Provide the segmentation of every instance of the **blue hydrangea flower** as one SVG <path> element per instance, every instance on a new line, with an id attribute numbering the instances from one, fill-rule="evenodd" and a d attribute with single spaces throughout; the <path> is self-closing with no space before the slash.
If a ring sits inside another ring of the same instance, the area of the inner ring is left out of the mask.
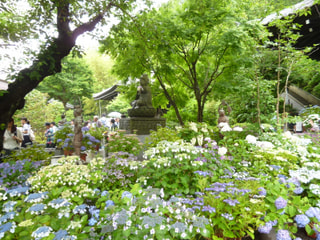
<path id="1" fill-rule="evenodd" d="M 210 175 L 210 173 L 205 171 L 195 171 L 194 173 L 199 175 L 202 176 L 206 176 Z"/>
<path id="2" fill-rule="evenodd" d="M 86 147 L 85 146 L 81 146 L 80 150 L 83 151 L 87 150 L 86 149 Z"/>
<path id="3" fill-rule="evenodd" d="M 11 223 L 13 222 L 8 222 L 0 226 L 0 237 L 2 238 L 4 235 L 4 233 L 9 231 L 13 233 L 14 233 L 16 226 L 15 222 Z"/>
<path id="4" fill-rule="evenodd" d="M 71 139 L 70 138 L 66 138 L 64 142 L 67 143 L 71 141 Z"/>
<path id="5" fill-rule="evenodd" d="M 27 212 L 31 212 L 31 214 L 36 213 L 34 214 L 39 214 L 43 212 L 46 207 L 46 205 L 41 203 L 40 204 L 36 204 L 32 205 L 28 210 L 27 208 Z"/>
<path id="6" fill-rule="evenodd" d="M 5 212 L 10 212 L 14 210 L 14 206 L 15 206 L 17 202 L 15 201 L 9 201 L 5 203 L 4 203 L 2 207 L 2 210 Z"/>
<path id="7" fill-rule="evenodd" d="M 265 225 L 261 226 L 258 227 L 258 232 L 265 234 L 269 234 L 272 229 L 273 226 L 272 225 L 270 222 L 267 222 Z"/>
<path id="8" fill-rule="evenodd" d="M 62 139 L 57 139 L 57 143 L 63 142 L 62 141 Z"/>
<path id="9" fill-rule="evenodd" d="M 49 202 L 48 205 L 56 209 L 60 208 L 61 207 L 66 207 L 71 205 L 71 203 L 70 203 L 65 199 L 61 198 L 57 198 L 59 199 L 55 199 Z"/>
<path id="10" fill-rule="evenodd" d="M 16 187 L 18 188 L 11 189 L 6 191 L 8 195 L 9 194 L 11 197 L 18 196 L 19 196 L 23 194 L 28 194 L 29 192 L 30 187 Z"/>
<path id="11" fill-rule="evenodd" d="M 94 226 L 98 221 L 94 218 L 90 218 L 88 222 L 89 227 L 90 226 Z"/>
<path id="12" fill-rule="evenodd" d="M 276 240 L 292 240 L 290 236 L 290 234 L 288 230 L 278 230 L 276 237 Z"/>
<path id="13" fill-rule="evenodd" d="M 108 196 L 109 194 L 109 192 L 105 190 L 101 193 L 101 196 Z"/>
<path id="14" fill-rule="evenodd" d="M 87 210 L 88 207 L 90 207 L 86 204 L 82 204 L 77 206 L 73 209 L 73 213 L 75 214 L 79 213 L 80 214 L 85 214 Z"/>
<path id="15" fill-rule="evenodd" d="M 67 134 L 68 137 L 73 137 L 75 135 L 72 133 Z"/>
<path id="16" fill-rule="evenodd" d="M 54 233 L 55 235 L 54 239 L 52 240 L 60 240 L 65 239 L 63 238 L 68 236 L 68 232 L 65 230 L 60 230 Z"/>
<path id="17" fill-rule="evenodd" d="M 265 188 L 261 187 L 258 188 L 259 192 L 258 192 L 260 196 L 266 196 L 267 193 Z"/>
<path id="18" fill-rule="evenodd" d="M 110 206 L 114 206 L 115 204 L 112 200 L 108 200 L 105 202 L 106 206 L 105 205 L 106 208 Z"/>
<path id="19" fill-rule="evenodd" d="M 310 220 L 306 215 L 302 214 L 298 215 L 296 215 L 294 219 L 296 222 L 298 227 L 302 227 L 301 228 L 306 226 L 310 221 Z"/>
<path id="20" fill-rule="evenodd" d="M 8 221 L 8 220 L 13 219 L 16 214 L 17 216 L 16 212 L 12 211 L 13 212 L 9 212 L 4 215 L 0 217 L 0 224 L 1 224 Z"/>
<path id="21" fill-rule="evenodd" d="M 278 210 L 281 209 L 285 208 L 287 204 L 287 200 L 283 199 L 285 198 L 280 197 L 276 199 L 275 204 L 275 205 Z"/>
<path id="22" fill-rule="evenodd" d="M 315 217 L 319 220 L 317 221 L 320 221 L 320 209 L 317 207 L 310 207 L 305 213 L 308 217 L 313 218 L 311 217 Z"/>
<path id="23" fill-rule="evenodd" d="M 122 194 L 121 198 L 123 199 L 124 198 L 130 198 L 131 200 L 132 196 L 132 193 L 128 192 L 129 191 L 124 191 Z"/>
<path id="24" fill-rule="evenodd" d="M 40 227 L 34 231 L 31 235 L 32 237 L 36 238 L 36 239 L 45 237 L 49 236 L 52 231 L 52 228 L 47 226 L 44 226 Z"/>

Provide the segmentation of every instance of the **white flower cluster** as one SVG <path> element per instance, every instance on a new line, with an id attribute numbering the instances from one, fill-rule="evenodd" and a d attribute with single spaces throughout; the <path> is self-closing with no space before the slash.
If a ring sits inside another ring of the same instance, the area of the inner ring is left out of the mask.
<path id="1" fill-rule="evenodd" d="M 66 199 L 58 198 L 59 199 L 55 199 L 48 203 L 48 205 L 52 207 L 53 208 L 58 209 L 62 207 L 66 207 L 71 205 L 71 203 L 69 203 Z"/>
<path id="2" fill-rule="evenodd" d="M 308 169 L 307 167 L 303 167 L 297 170 L 289 170 L 289 175 L 293 178 L 297 178 L 300 182 L 305 183 L 305 184 L 310 182 L 311 180 L 316 179 L 320 179 L 320 170 Z"/>

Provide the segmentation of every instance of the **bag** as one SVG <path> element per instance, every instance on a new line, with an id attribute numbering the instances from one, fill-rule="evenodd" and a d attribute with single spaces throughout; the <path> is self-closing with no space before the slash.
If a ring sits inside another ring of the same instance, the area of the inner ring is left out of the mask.
<path id="1" fill-rule="evenodd" d="M 33 131 L 30 127 L 29 132 L 30 140 L 33 141 L 35 141 L 35 136 Z"/>

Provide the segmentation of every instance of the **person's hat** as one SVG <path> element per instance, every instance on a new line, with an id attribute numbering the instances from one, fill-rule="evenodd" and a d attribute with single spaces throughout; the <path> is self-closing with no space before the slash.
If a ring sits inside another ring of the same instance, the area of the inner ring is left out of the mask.
<path id="1" fill-rule="evenodd" d="M 47 122 L 46 121 L 45 126 L 50 126 L 50 124 L 51 123 Z"/>

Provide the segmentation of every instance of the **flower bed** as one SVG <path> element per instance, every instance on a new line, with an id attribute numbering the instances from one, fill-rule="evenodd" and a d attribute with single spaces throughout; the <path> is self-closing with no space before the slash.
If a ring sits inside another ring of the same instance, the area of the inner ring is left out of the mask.
<path id="1" fill-rule="evenodd" d="M 279 135 L 269 133 L 258 138 L 237 139 L 235 134 L 218 143 L 208 138 L 203 139 L 203 147 L 181 141 L 169 142 L 163 141 L 145 151 L 145 161 L 137 161 L 133 154 L 119 152 L 105 160 L 99 158 L 93 159 L 88 165 L 80 165 L 81 161 L 75 156 L 59 159 L 56 165 L 44 166 L 31 174 L 26 184 L 17 187 L 10 184 L 0 190 L 0 237 L 4 239 L 180 239 L 239 239 L 247 236 L 254 238 L 254 232 L 268 233 L 273 228 L 277 229 L 277 239 L 294 239 L 297 230 L 303 228 L 310 234 L 316 234 L 319 239 L 320 203 L 320 151 L 309 141 L 302 141 L 289 134 Z"/>

